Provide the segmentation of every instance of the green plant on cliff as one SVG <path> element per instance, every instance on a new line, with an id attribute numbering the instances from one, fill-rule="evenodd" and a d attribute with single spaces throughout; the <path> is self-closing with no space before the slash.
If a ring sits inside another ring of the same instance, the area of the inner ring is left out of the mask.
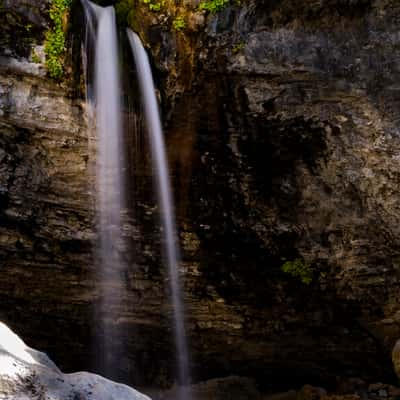
<path id="1" fill-rule="evenodd" d="M 115 9 L 117 18 L 120 25 L 126 26 L 130 26 L 130 27 L 134 26 L 135 20 L 135 11 L 134 13 L 135 8 L 133 2 L 133 0 L 119 0 L 115 5 Z"/>
<path id="2" fill-rule="evenodd" d="M 49 12 L 50 18 L 52 20 L 53 26 L 46 34 L 45 44 L 46 66 L 50 76 L 55 79 L 60 79 L 64 73 L 64 64 L 65 42 L 64 19 L 69 9 L 72 0 L 52 0 Z"/>
<path id="3" fill-rule="evenodd" d="M 240 0 L 203 0 L 199 5 L 199 9 L 207 11 L 211 13 L 216 13 L 223 10 L 225 8 L 232 3 L 239 4 L 240 4 Z"/>
<path id="4" fill-rule="evenodd" d="M 165 4 L 165 0 L 161 0 L 157 1 L 153 0 L 143 0 L 143 3 L 148 5 L 149 10 L 152 11 L 160 11 L 163 5 L 164 6 Z"/>
<path id="5" fill-rule="evenodd" d="M 311 265 L 307 262 L 302 259 L 298 258 L 293 261 L 288 261 L 284 263 L 281 267 L 282 271 L 292 276 L 300 279 L 302 283 L 307 285 L 311 283 L 313 279 L 314 275 L 314 271 Z"/>
<path id="6" fill-rule="evenodd" d="M 178 16 L 173 20 L 172 24 L 173 28 L 177 31 L 181 31 L 185 29 L 186 28 L 186 24 L 185 20 L 183 16 Z"/>
<path id="7" fill-rule="evenodd" d="M 31 53 L 31 59 L 33 63 L 40 64 L 41 62 L 40 56 L 36 53 L 37 52 L 33 50 Z"/>

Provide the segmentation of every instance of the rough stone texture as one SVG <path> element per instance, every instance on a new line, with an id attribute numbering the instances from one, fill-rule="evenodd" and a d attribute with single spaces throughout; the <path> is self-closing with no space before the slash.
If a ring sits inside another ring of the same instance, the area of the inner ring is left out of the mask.
<path id="1" fill-rule="evenodd" d="M 215 16 L 195 12 L 196 1 L 173 6 L 168 13 L 149 13 L 146 7 L 138 8 L 137 29 L 151 48 L 156 76 L 160 90 L 176 198 L 184 260 L 181 270 L 185 277 L 185 296 L 194 375 L 196 380 L 235 374 L 254 377 L 263 386 L 285 387 L 306 382 L 335 384 L 337 376 L 357 376 L 367 379 L 392 379 L 390 352 L 400 333 L 399 290 L 400 266 L 399 212 L 400 204 L 399 181 L 400 153 L 399 130 L 399 6 L 393 1 L 260 1 L 243 1 L 241 7 L 229 7 Z M 20 51 L 12 47 L 1 60 L 0 83 L 0 316 L 46 351 L 63 367 L 91 368 L 91 358 L 99 349 L 88 346 L 97 327 L 92 307 L 99 297 L 92 252 L 93 235 L 93 177 L 88 162 L 89 150 L 81 103 L 65 83 L 60 86 L 44 78 L 39 65 L 36 69 Z M 118 329 L 127 352 L 115 361 L 115 375 L 121 379 L 155 385 L 169 385 L 173 371 L 169 302 L 166 293 L 167 283 L 160 260 L 159 241 L 148 160 L 134 158 L 136 213 L 126 230 L 132 244 L 131 267 L 123 277 L 129 295 L 115 311 L 115 319 L 106 322 Z M 300 258 L 312 265 L 313 282 L 308 286 L 281 271 L 282 263 Z M 171 20 L 184 6 L 189 28 L 179 34 L 170 29 Z"/>
<path id="2" fill-rule="evenodd" d="M 254 381 L 248 378 L 232 376 L 222 378 L 214 379 L 196 384 L 191 386 L 190 392 L 193 399 L 198 400 L 223 400 L 227 399 L 232 400 L 262 400 L 263 398 L 257 389 Z M 153 400 L 173 400 L 179 397 L 175 388 L 170 389 L 172 390 L 155 392 L 150 394 Z M 279 399 L 282 400 L 296 400 L 296 392 L 294 392 L 294 398 L 290 399 Z"/>
<path id="3" fill-rule="evenodd" d="M 32 400 L 36 399 L 59 400 L 150 400 L 148 397 L 127 386 L 110 381 L 100 376 L 84 372 L 80 372 L 72 374 L 63 374 L 58 368 L 45 354 L 30 348 L 4 324 L 0 322 L 0 399 L 9 400 Z"/>
<path id="4" fill-rule="evenodd" d="M 42 41 L 44 37 L 44 32 L 49 25 L 48 6 L 51 0 L 3 0 L 0 4 L 0 21 L 1 27 L 0 50 L 0 55 L 12 55 L 15 57 L 28 57 L 34 44 Z"/>
<path id="5" fill-rule="evenodd" d="M 0 60 L 0 278 L 1 316 L 26 337 L 32 337 L 32 342 L 52 353 L 62 342 L 66 345 L 75 337 L 86 338 L 75 344 L 83 353 L 58 352 L 65 365 L 72 367 L 76 362 L 86 366 L 87 356 L 84 352 L 89 345 L 90 322 L 88 306 L 93 297 L 91 241 L 93 237 L 93 212 L 88 206 L 92 201 L 88 168 L 88 140 L 81 99 L 70 99 L 71 91 L 66 87 L 46 79 L 43 65 L 30 62 L 28 56 L 18 55 L 18 41 L 11 47 L 0 46 L 4 55 Z M 71 330 L 65 329 L 67 320 L 70 325 Z"/>
<path id="6" fill-rule="evenodd" d="M 189 271 L 190 314 L 197 333 L 193 341 L 201 362 L 215 368 L 245 374 L 255 370 L 268 381 L 302 380 L 306 376 L 319 380 L 337 374 L 370 376 L 390 372 L 390 351 L 399 333 L 399 189 L 399 159 L 398 94 L 399 62 L 397 26 L 398 6 L 392 1 L 348 1 L 294 2 L 246 1 L 239 7 L 229 7 L 217 15 L 207 16 L 204 26 L 178 34 L 161 28 L 163 15 L 153 25 L 142 23 L 142 35 L 148 43 L 159 71 L 164 95 L 164 113 L 167 117 L 167 135 L 175 180 L 179 214 L 184 227 L 183 240 Z M 313 270 L 313 282 L 309 287 L 282 273 L 281 264 L 299 258 L 305 260 Z M 171 19 L 175 8 L 165 14 Z M 189 10 L 187 20 L 194 17 Z M 240 365 L 235 360 L 247 360 Z"/>
<path id="7" fill-rule="evenodd" d="M 228 377 L 220 378 L 202 382 L 191 386 L 191 392 L 194 399 L 199 400 L 262 400 L 358 400 L 362 399 L 367 400 L 393 400 L 397 399 L 400 393 L 400 388 L 389 384 L 378 383 L 368 384 L 360 379 L 341 379 L 340 384 L 334 392 L 328 391 L 321 387 L 316 387 L 309 385 L 305 385 L 297 390 L 291 390 L 284 392 L 273 392 L 261 393 L 258 391 L 254 381 L 248 378 L 229 376 Z M 162 391 L 151 393 L 152 400 L 172 400 L 176 398 L 176 394 L 174 388 L 168 391 Z"/>
<path id="8" fill-rule="evenodd" d="M 392 360 L 394 368 L 396 374 L 400 379 L 400 344 L 399 339 L 395 344 L 395 345 L 392 351 Z"/>

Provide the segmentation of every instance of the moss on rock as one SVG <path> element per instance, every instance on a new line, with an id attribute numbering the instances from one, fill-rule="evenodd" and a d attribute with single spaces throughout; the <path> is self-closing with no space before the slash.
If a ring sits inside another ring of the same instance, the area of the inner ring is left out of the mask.
<path id="1" fill-rule="evenodd" d="M 54 26 L 48 32 L 47 30 L 45 43 L 46 65 L 50 76 L 55 79 L 60 79 L 64 74 L 64 65 L 65 43 L 66 38 L 65 36 L 67 16 L 71 4 L 71 0 L 53 0 L 50 7 L 49 14 Z"/>

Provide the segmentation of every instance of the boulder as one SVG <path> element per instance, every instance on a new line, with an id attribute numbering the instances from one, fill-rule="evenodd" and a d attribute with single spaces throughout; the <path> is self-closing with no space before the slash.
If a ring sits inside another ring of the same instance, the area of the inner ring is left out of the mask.
<path id="1" fill-rule="evenodd" d="M 53 362 L 43 353 L 30 348 L 4 324 L 0 322 L 0 399 L 15 400 L 43 399 L 52 400 L 150 400 L 148 397 L 125 385 L 116 383 L 94 374 L 86 372 L 81 372 L 70 374 L 63 374 Z"/>
<path id="2" fill-rule="evenodd" d="M 400 379 L 400 340 L 397 340 L 397 341 L 394 346 L 392 352 L 392 359 L 394 370 L 399 379 Z"/>

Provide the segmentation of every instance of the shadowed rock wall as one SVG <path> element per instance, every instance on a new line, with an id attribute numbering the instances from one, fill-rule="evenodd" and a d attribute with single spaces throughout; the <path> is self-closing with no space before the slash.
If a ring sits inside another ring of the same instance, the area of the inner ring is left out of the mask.
<path id="1" fill-rule="evenodd" d="M 400 156 L 399 127 L 399 7 L 391 1 L 327 1 L 321 2 L 245 1 L 239 6 L 230 6 L 215 16 L 197 13 L 194 2 L 170 5 L 159 14 L 150 13 L 145 6 L 137 8 L 136 28 L 150 46 L 156 78 L 160 91 L 184 257 L 185 295 L 195 380 L 233 374 L 253 376 L 267 386 L 285 386 L 302 382 L 335 383 L 338 375 L 391 380 L 390 349 L 399 335 L 399 173 Z M 98 297 L 93 258 L 93 178 L 88 160 L 90 154 L 82 104 L 68 79 L 59 85 L 46 78 L 41 67 L 28 62 L 29 54 L 8 43 L 3 45 L 0 76 L 0 266 L 0 315 L 29 343 L 48 352 L 63 368 L 91 368 L 91 330 L 97 328 L 92 306 Z M 131 159 L 135 186 L 132 196 L 138 204 L 126 232 L 132 241 L 131 268 L 124 278 L 130 294 L 111 322 L 119 326 L 128 351 L 117 361 L 116 378 L 143 383 L 165 385 L 173 374 L 171 335 L 168 319 L 171 314 L 161 262 L 151 179 L 144 146 L 141 162 Z M 298 259 L 309 267 L 313 280 L 308 286 L 280 269 L 284 263 Z M 182 32 L 173 32 L 170 23 L 177 10 L 185 10 L 187 28 Z M 40 43 L 46 23 L 38 22 L 30 36 Z"/>

